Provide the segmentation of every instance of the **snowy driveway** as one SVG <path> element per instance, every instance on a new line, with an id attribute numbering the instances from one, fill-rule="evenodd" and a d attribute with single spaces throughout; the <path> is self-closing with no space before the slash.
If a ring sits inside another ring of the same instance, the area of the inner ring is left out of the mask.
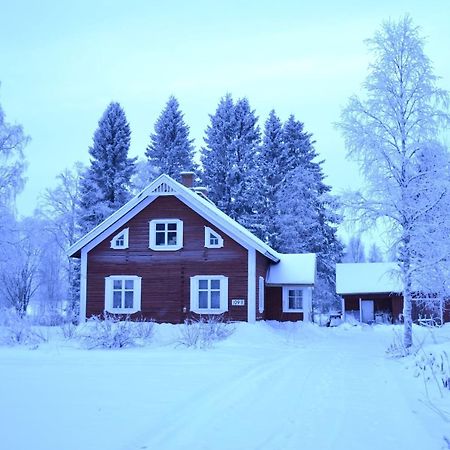
<path id="1" fill-rule="evenodd" d="M 403 362 L 386 359 L 384 351 L 393 334 L 387 327 L 320 329 L 311 326 L 275 328 L 265 324 L 250 325 L 242 324 L 229 339 L 208 350 L 194 350 L 161 345 L 117 351 L 85 351 L 71 347 L 61 341 L 57 344 L 47 344 L 36 350 L 0 348 L 0 447 L 9 450 L 37 450 L 240 449 L 334 449 L 431 450 L 443 448 L 446 424 L 419 401 L 423 394 L 422 386 Z"/>

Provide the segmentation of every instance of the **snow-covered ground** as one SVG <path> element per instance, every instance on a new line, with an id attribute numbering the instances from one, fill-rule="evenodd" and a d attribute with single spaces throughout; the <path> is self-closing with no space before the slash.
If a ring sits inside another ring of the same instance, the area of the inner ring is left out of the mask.
<path id="1" fill-rule="evenodd" d="M 394 326 L 342 326 L 335 328 L 322 328 L 306 324 L 257 323 L 236 325 L 235 334 L 207 349 L 192 349 L 173 344 L 181 328 L 169 325 L 155 325 L 156 333 L 151 343 L 144 346 L 117 350 L 85 350 L 75 341 L 68 341 L 56 336 L 58 329 L 50 330 L 50 341 L 32 350 L 26 346 L 0 347 L 0 448 L 7 450 L 41 450 L 238 449 L 397 450 L 429 450 L 449 448 L 445 438 L 450 439 L 450 391 L 446 390 L 442 399 L 432 381 L 428 382 L 429 399 L 426 395 L 422 376 L 416 376 L 415 357 L 389 359 L 384 351 L 392 339 Z M 426 339 L 424 351 L 435 347 L 450 353 L 450 325 L 431 333 L 424 329 L 415 328 L 417 339 Z"/>

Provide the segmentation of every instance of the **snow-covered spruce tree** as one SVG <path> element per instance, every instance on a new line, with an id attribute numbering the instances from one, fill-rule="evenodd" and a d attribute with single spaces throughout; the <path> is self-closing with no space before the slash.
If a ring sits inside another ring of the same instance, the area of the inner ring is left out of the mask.
<path id="1" fill-rule="evenodd" d="M 367 42 L 374 58 L 364 85 L 365 98 L 351 97 L 342 114 L 339 126 L 343 132 L 349 157 L 358 161 L 366 180 L 366 186 L 363 192 L 355 194 L 349 203 L 358 218 L 367 224 L 373 224 L 382 219 L 396 241 L 392 244 L 398 249 L 399 269 L 403 285 L 404 307 L 404 344 L 408 349 L 412 344 L 412 290 L 422 289 L 416 276 L 423 260 L 430 266 L 446 259 L 441 250 L 445 245 L 442 234 L 442 224 L 446 229 L 449 222 L 448 210 L 444 206 L 449 192 L 445 170 L 448 166 L 446 152 L 440 152 L 438 165 L 434 157 L 441 124 L 450 120 L 445 110 L 448 100 L 448 93 L 437 87 L 437 78 L 433 73 L 432 64 L 424 52 L 424 41 L 408 15 L 396 22 L 390 21 L 385 22 L 375 36 Z M 418 258 L 417 246 L 420 241 L 422 255 Z M 434 232 L 426 233 L 431 226 Z"/>
<path id="2" fill-rule="evenodd" d="M 282 123 L 273 109 L 265 123 L 263 138 L 258 161 L 258 168 L 260 172 L 260 177 L 263 195 L 262 197 L 261 220 L 263 227 L 262 232 L 263 238 L 270 246 L 276 246 L 276 237 L 278 233 L 278 228 L 276 222 L 276 218 L 278 214 L 277 205 L 277 194 L 283 183 L 286 173 L 286 164 L 283 127 Z"/>
<path id="3" fill-rule="evenodd" d="M 365 262 L 366 260 L 364 243 L 363 243 L 360 234 L 355 236 L 351 236 L 348 243 L 346 247 L 345 255 L 343 258 L 343 262 L 352 263 L 358 263 Z"/>
<path id="4" fill-rule="evenodd" d="M 247 98 L 239 99 L 234 103 L 231 95 L 227 94 L 220 102 L 214 115 L 210 115 L 211 123 L 207 127 L 205 140 L 206 146 L 202 150 L 202 162 L 203 166 L 202 181 L 209 189 L 209 196 L 221 210 L 257 234 L 261 235 L 258 211 L 261 198 L 257 166 L 258 150 L 260 139 L 260 133 L 255 112 L 251 109 Z"/>
<path id="5" fill-rule="evenodd" d="M 134 172 L 136 158 L 127 158 L 130 144 L 130 129 L 124 112 L 119 103 L 113 102 L 108 106 L 99 122 L 93 138 L 93 144 L 89 151 L 91 158 L 91 164 L 82 177 L 81 183 L 80 212 L 79 216 L 82 233 L 88 232 L 125 203 L 129 198 L 130 179 Z"/>
<path id="6" fill-rule="evenodd" d="M 335 265 L 342 257 L 342 245 L 336 236 L 336 228 L 341 218 L 336 212 L 338 206 L 336 198 L 329 193 L 330 188 L 323 183 L 323 175 L 319 163 L 310 162 L 307 166 L 312 165 L 312 171 L 300 165 L 288 173 L 282 187 L 277 194 L 277 202 L 278 214 L 276 220 L 276 225 L 278 230 L 276 250 L 285 253 L 304 253 L 311 252 L 317 254 L 317 281 L 313 296 L 313 306 L 323 312 L 339 306 L 338 298 L 335 293 Z"/>
<path id="7" fill-rule="evenodd" d="M 155 124 L 155 133 L 151 135 L 151 142 L 146 151 L 146 155 L 149 161 L 150 165 L 158 170 L 157 176 L 164 173 L 179 181 L 181 171 L 194 170 L 195 166 L 193 158 L 194 154 L 193 139 L 189 139 L 189 127 L 184 121 L 184 117 L 180 109 L 177 99 L 171 95 L 165 107 Z"/>

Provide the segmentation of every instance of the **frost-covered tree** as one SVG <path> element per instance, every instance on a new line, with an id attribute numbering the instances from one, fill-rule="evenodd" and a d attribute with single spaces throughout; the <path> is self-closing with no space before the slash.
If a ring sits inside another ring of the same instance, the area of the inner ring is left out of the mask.
<path id="1" fill-rule="evenodd" d="M 119 103 L 111 102 L 105 111 L 99 122 L 93 138 L 93 145 L 88 149 L 91 156 L 91 164 L 84 174 L 81 181 L 80 214 L 80 224 L 83 232 L 87 232 L 101 222 L 113 212 L 123 205 L 129 198 L 130 181 L 135 169 L 135 158 L 127 158 L 130 144 L 130 128 L 123 110 Z"/>
<path id="2" fill-rule="evenodd" d="M 40 250 L 39 243 L 33 237 L 34 228 L 29 218 L 20 223 L 16 223 L 13 232 L 8 233 L 8 237 L 4 239 L 0 251 L 0 262 L 1 266 L 0 277 L 0 292 L 4 305 L 15 309 L 16 313 L 22 318 L 26 315 L 29 304 L 35 293 L 39 284 Z"/>
<path id="3" fill-rule="evenodd" d="M 294 253 L 311 252 L 317 254 L 317 284 L 314 292 L 313 301 L 314 307 L 322 311 L 326 311 L 338 305 L 338 299 L 335 293 L 335 264 L 340 261 L 342 254 L 342 245 L 336 235 L 336 229 L 341 217 L 336 213 L 338 200 L 329 193 L 330 188 L 323 183 L 320 165 L 316 166 L 312 164 L 315 170 L 307 170 L 301 165 L 289 172 L 281 188 L 277 194 L 277 202 L 278 214 L 276 218 L 277 236 L 275 249 L 284 253 Z"/>
<path id="4" fill-rule="evenodd" d="M 263 196 L 262 201 L 263 201 L 260 215 L 263 228 L 262 232 L 263 238 L 269 245 L 276 246 L 276 237 L 278 233 L 278 228 L 276 222 L 276 218 L 278 214 L 277 205 L 277 194 L 282 186 L 286 173 L 284 143 L 283 124 L 273 109 L 265 123 L 263 138 L 258 163 Z"/>
<path id="5" fill-rule="evenodd" d="M 364 244 L 362 240 L 360 234 L 355 236 L 351 236 L 348 243 L 346 247 L 346 252 L 342 262 L 355 263 L 366 262 L 365 249 Z"/>
<path id="6" fill-rule="evenodd" d="M 26 165 L 23 150 L 29 139 L 24 133 L 21 125 L 12 125 L 6 121 L 5 114 L 0 105 L 0 208 L 5 208 L 14 210 L 15 204 L 15 197 L 24 188 L 24 172 Z"/>
<path id="7" fill-rule="evenodd" d="M 373 243 L 370 248 L 367 260 L 372 263 L 379 262 L 383 262 L 383 257 L 382 253 L 380 249 L 376 243 Z"/>
<path id="8" fill-rule="evenodd" d="M 135 195 L 142 191 L 144 189 L 153 181 L 159 176 L 160 172 L 159 168 L 154 166 L 147 160 L 140 158 L 136 161 L 135 172 L 131 180 L 132 190 L 132 194 Z"/>
<path id="9" fill-rule="evenodd" d="M 210 116 L 211 123 L 207 127 L 205 140 L 206 146 L 202 150 L 202 159 L 203 169 L 202 178 L 203 182 L 209 189 L 209 196 L 221 210 L 259 235 L 257 213 L 261 199 L 257 166 L 258 150 L 260 139 L 260 131 L 257 123 L 258 119 L 246 98 L 240 99 L 234 103 L 231 95 L 227 94 L 220 102 L 214 115 Z"/>
<path id="10" fill-rule="evenodd" d="M 442 252 L 446 249 L 448 238 L 447 229 L 450 222 L 447 209 L 448 187 L 448 156 L 437 141 L 443 123 L 450 123 L 446 109 L 449 94 L 437 87 L 437 78 L 434 74 L 431 62 L 424 52 L 424 40 L 408 15 L 396 22 L 387 20 L 368 43 L 373 59 L 369 73 L 364 84 L 365 98 L 352 97 L 343 111 L 339 125 L 343 133 L 349 157 L 358 161 L 366 180 L 366 186 L 361 193 L 354 194 L 349 203 L 358 218 L 369 225 L 381 220 L 395 239 L 393 245 L 397 250 L 399 270 L 403 285 L 404 307 L 404 344 L 408 349 L 412 344 L 412 290 L 421 288 L 418 275 L 424 263 L 429 267 L 446 260 L 446 256 Z"/>
<path id="11" fill-rule="evenodd" d="M 60 277 L 55 266 L 54 270 L 54 279 L 60 278 L 62 285 L 58 288 L 68 302 L 67 308 L 70 315 L 76 320 L 79 308 L 79 275 L 80 271 L 79 260 L 67 257 L 66 250 L 81 237 L 81 230 L 79 226 L 79 209 L 81 186 L 81 178 L 86 169 L 80 163 L 76 163 L 72 169 L 66 169 L 57 176 L 58 183 L 54 189 L 47 189 L 40 203 L 39 215 L 44 219 L 43 226 L 55 245 L 50 247 L 52 251 L 48 252 L 48 244 L 43 251 L 43 259 L 48 258 L 50 263 L 59 258 L 59 263 L 66 276 Z M 43 285 L 52 293 L 56 292 L 44 282 Z M 59 301 L 64 300 L 60 297 Z"/>
<path id="12" fill-rule="evenodd" d="M 184 116 L 180 109 L 178 100 L 172 95 L 168 101 L 165 107 L 155 124 L 155 133 L 151 135 L 151 142 L 146 151 L 146 155 L 150 163 L 151 167 L 157 168 L 159 175 L 163 173 L 167 174 L 177 180 L 180 180 L 180 173 L 183 171 L 191 171 L 196 167 L 193 158 L 194 154 L 193 139 L 189 139 L 189 128 L 184 120 Z"/>

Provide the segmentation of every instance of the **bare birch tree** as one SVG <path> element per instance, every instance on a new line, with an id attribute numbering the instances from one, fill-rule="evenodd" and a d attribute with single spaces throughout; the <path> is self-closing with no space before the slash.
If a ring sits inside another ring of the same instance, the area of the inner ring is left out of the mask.
<path id="1" fill-rule="evenodd" d="M 420 289 L 419 274 L 424 271 L 424 262 L 430 266 L 444 261 L 444 230 L 450 222 L 447 208 L 449 192 L 448 187 L 448 154 L 438 141 L 443 124 L 450 122 L 447 112 L 448 93 L 437 87 L 438 78 L 434 75 L 432 64 L 424 52 L 424 40 L 408 15 L 396 22 L 387 20 L 367 43 L 374 60 L 369 68 L 369 73 L 363 85 L 365 98 L 351 97 L 343 111 L 338 126 L 342 131 L 345 139 L 348 157 L 357 161 L 366 181 L 366 186 L 361 193 L 354 194 L 350 202 L 358 219 L 369 225 L 381 220 L 387 226 L 397 252 L 400 276 L 403 284 L 404 308 L 404 344 L 408 349 L 412 344 L 412 291 Z"/>

